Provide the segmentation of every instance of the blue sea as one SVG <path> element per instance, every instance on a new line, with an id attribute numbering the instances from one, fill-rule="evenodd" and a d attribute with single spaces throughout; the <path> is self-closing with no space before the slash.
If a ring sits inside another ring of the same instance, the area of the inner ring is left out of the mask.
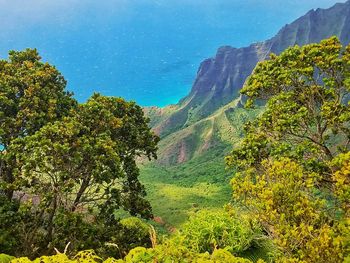
<path id="1" fill-rule="evenodd" d="M 291 22 L 312 8 L 328 8 L 338 1 L 324 0 L 309 0 L 305 1 L 293 0 L 176 0 L 55 0 L 0 0 L 0 58 L 6 58 L 9 49 L 21 50 L 28 47 L 37 48 L 44 60 L 56 65 L 68 81 L 68 89 L 74 92 L 77 99 L 83 103 L 94 91 L 107 95 L 120 96 L 146 106 L 154 105 L 162 106 L 176 102 L 189 93 L 199 65 L 203 59 L 214 56 L 218 47 L 225 45 L 240 47 L 272 37 L 284 25 Z"/>

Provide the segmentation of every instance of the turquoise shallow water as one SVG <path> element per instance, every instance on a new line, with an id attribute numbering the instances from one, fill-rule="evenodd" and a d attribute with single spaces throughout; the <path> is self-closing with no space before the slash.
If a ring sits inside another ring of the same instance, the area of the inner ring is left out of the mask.
<path id="1" fill-rule="evenodd" d="M 5 58 L 8 50 L 29 47 L 36 47 L 45 60 L 56 65 L 68 81 L 68 89 L 73 91 L 80 101 L 85 101 L 94 91 L 107 95 L 120 96 L 136 101 L 142 105 L 156 105 L 161 106 L 176 102 L 188 93 L 194 80 L 199 64 L 203 59 L 213 56 L 219 46 L 228 45 L 239 47 L 271 37 L 285 24 L 291 22 L 312 8 L 332 6 L 337 0 L 309 0 L 305 1 L 289 0 L 248 0 L 244 1 L 228 0 L 105 0 L 98 1 L 88 0 L 60 0 L 54 1 L 32 0 L 27 1 L 15 0 L 10 1 L 0 0 L 0 21 L 2 25 L 0 32 L 0 57 Z"/>

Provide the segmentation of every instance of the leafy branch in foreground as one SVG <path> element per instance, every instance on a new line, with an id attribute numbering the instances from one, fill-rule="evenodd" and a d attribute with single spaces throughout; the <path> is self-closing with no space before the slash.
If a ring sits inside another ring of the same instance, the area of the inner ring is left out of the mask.
<path id="1" fill-rule="evenodd" d="M 233 150 L 226 160 L 228 165 L 238 170 L 232 182 L 234 200 L 245 207 L 263 226 L 265 230 L 282 252 L 279 260 L 287 262 L 342 262 L 350 251 L 350 204 L 348 199 L 350 190 L 349 152 L 350 148 L 350 108 L 349 104 L 350 94 L 350 46 L 343 49 L 338 39 L 333 37 L 318 44 L 291 47 L 278 56 L 272 55 L 270 60 L 259 63 L 241 92 L 248 97 L 247 107 L 252 106 L 255 100 L 267 100 L 266 109 L 254 122 L 246 124 L 246 136 L 238 149 Z"/>

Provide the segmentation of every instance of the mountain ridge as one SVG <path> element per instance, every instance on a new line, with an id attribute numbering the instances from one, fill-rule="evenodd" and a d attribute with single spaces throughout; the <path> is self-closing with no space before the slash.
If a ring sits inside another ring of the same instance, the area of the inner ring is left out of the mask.
<path id="1" fill-rule="evenodd" d="M 334 35 L 338 36 L 343 44 L 348 44 L 350 40 L 350 1 L 339 3 L 327 9 L 313 9 L 291 23 L 281 28 L 275 36 L 265 41 L 254 43 L 246 47 L 237 48 L 226 45 L 218 48 L 216 55 L 203 61 L 200 65 L 190 93 L 176 104 L 162 108 L 152 107 L 145 109 L 146 115 L 151 118 L 151 124 L 155 132 L 165 141 L 170 143 L 166 146 L 161 141 L 159 155 L 162 164 L 173 164 L 186 162 L 195 156 L 197 149 L 203 147 L 207 150 L 221 144 L 221 139 L 215 143 L 209 143 L 205 140 L 199 140 L 206 137 L 202 134 L 207 129 L 198 129 L 204 120 L 212 115 L 226 105 L 239 98 L 239 92 L 247 78 L 251 74 L 257 63 L 268 58 L 271 53 L 278 54 L 290 46 L 315 43 Z M 220 114 L 225 114 L 226 110 L 232 111 L 243 104 L 239 101 L 233 106 L 228 107 Z M 199 141 L 195 146 L 190 143 L 196 137 Z M 174 162 L 180 153 L 182 157 Z M 169 135 L 172 140 L 166 139 Z M 168 149 L 164 152 L 164 147 Z M 186 150 L 178 151 L 185 148 Z"/>

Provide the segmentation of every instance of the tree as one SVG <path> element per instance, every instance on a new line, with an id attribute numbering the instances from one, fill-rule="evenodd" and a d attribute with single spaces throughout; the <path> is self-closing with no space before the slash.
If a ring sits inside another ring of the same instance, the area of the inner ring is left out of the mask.
<path id="1" fill-rule="evenodd" d="M 267 161 L 263 163 L 265 171 L 261 174 L 248 170 L 236 175 L 232 182 L 232 186 L 234 190 L 234 199 L 242 204 L 252 212 L 253 217 L 260 221 L 269 235 L 286 258 L 302 260 L 306 262 L 342 262 L 349 251 L 349 224 L 348 219 L 341 207 L 336 204 L 337 199 L 326 192 L 320 192 L 317 186 L 319 182 L 319 174 L 305 171 L 301 165 L 287 158 L 283 158 L 279 160 Z"/>
<path id="2" fill-rule="evenodd" d="M 119 98 L 105 97 L 95 93 L 85 104 L 81 104 L 68 116 L 64 117 L 59 121 L 49 123 L 32 135 L 14 140 L 9 148 L 9 155 L 16 160 L 16 170 L 12 184 L 14 188 L 19 189 L 18 198 L 24 200 L 31 201 L 31 210 L 35 212 L 33 216 L 35 223 L 25 231 L 31 231 L 33 236 L 43 236 L 39 247 L 44 248 L 54 243 L 62 225 L 57 219 L 64 219 L 76 215 L 81 215 L 81 219 L 86 222 L 93 222 L 97 225 L 117 224 L 115 213 L 120 207 L 132 215 L 140 215 L 148 219 L 152 216 L 150 204 L 144 199 L 145 191 L 138 179 L 139 171 L 136 164 L 136 158 L 143 155 L 149 158 L 156 158 L 157 143 L 159 139 L 148 127 L 149 120 L 145 118 L 141 107 L 132 102 L 127 102 Z M 74 238 L 83 242 L 84 235 L 80 237 L 78 232 Z M 71 225 L 67 224 L 63 227 L 68 229 Z M 111 232 L 109 239 L 115 233 Z M 65 240 L 66 244 L 72 240 Z"/>
<path id="3" fill-rule="evenodd" d="M 54 67 L 47 63 L 43 63 L 36 49 L 27 49 L 19 52 L 15 51 L 9 51 L 9 60 L 0 60 L 0 181 L 11 183 L 13 179 L 12 170 L 12 164 L 13 160 L 9 158 L 9 147 L 16 138 L 21 138 L 33 134 L 46 124 L 57 120 L 68 114 L 68 112 L 77 104 L 70 93 L 65 90 L 66 82 L 60 72 Z M 13 192 L 12 189 L 4 189 L 4 185 L 0 185 L 2 190 L 5 190 L 7 197 L 11 200 Z"/>
<path id="4" fill-rule="evenodd" d="M 350 46 L 343 49 L 336 36 L 316 44 L 312 44 L 301 47 L 291 47 L 278 56 L 272 54 L 270 60 L 259 63 L 241 92 L 248 97 L 246 107 L 252 107 L 255 100 L 267 101 L 265 111 L 254 121 L 246 125 L 246 135 L 239 148 L 233 150 L 231 154 L 226 158 L 227 164 L 238 171 L 232 181 L 234 200 L 245 206 L 260 222 L 281 250 L 285 260 L 299 260 L 307 262 L 341 262 L 349 253 L 349 205 L 347 197 L 350 191 L 348 154 L 350 149 L 350 109 L 349 104 L 350 94 Z"/>
<path id="5" fill-rule="evenodd" d="M 156 158 L 158 137 L 153 134 L 148 126 L 149 120 L 144 117 L 142 109 L 133 102 L 127 102 L 119 98 L 109 98 L 96 94 L 89 99 L 87 103 L 78 105 L 69 92 L 65 91 L 66 82 L 58 70 L 49 64 L 43 62 L 35 49 L 28 49 L 20 52 L 10 51 L 8 60 L 0 60 L 0 208 L 2 212 L 0 218 L 0 249 L 10 253 L 33 256 L 39 253 L 49 253 L 53 251 L 53 247 L 62 248 L 71 240 L 73 249 L 83 249 L 87 246 L 101 249 L 105 242 L 119 238 L 122 228 L 116 216 L 117 209 L 123 209 L 133 215 L 139 215 L 145 218 L 150 218 L 152 213 L 149 202 L 145 200 L 145 189 L 138 179 L 139 172 L 135 160 L 141 156 Z"/>
<path id="6" fill-rule="evenodd" d="M 241 92 L 248 97 L 248 107 L 257 99 L 268 100 L 266 110 L 258 121 L 259 130 L 274 139 L 298 146 L 302 143 L 311 145 L 319 151 L 322 159 L 332 159 L 336 152 L 349 150 L 350 144 L 349 131 L 350 112 L 348 104 L 350 97 L 350 45 L 344 51 L 339 41 L 335 36 L 318 44 L 307 45 L 301 48 L 297 46 L 289 48 L 279 56 L 272 54 L 270 60 L 259 64 Z"/>

